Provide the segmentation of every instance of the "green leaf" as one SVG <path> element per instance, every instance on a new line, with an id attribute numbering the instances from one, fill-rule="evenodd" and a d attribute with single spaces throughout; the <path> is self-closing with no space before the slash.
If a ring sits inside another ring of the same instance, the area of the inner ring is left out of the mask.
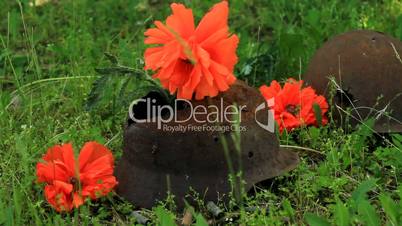
<path id="1" fill-rule="evenodd" d="M 355 134 L 359 135 L 365 138 L 372 136 L 373 132 L 373 130 L 375 122 L 374 118 L 370 118 L 365 121 L 361 123 L 363 124 L 358 125 L 358 128 Z"/>
<path id="2" fill-rule="evenodd" d="M 296 58 L 301 56 L 303 55 L 305 51 L 302 40 L 304 40 L 303 35 L 299 34 L 287 33 L 281 33 L 280 36 L 279 44 L 280 52 L 286 56 L 291 56 Z"/>
<path id="3" fill-rule="evenodd" d="M 380 225 L 380 219 L 378 215 L 375 210 L 375 208 L 371 205 L 369 201 L 365 200 L 360 200 L 358 204 L 358 211 L 360 218 L 360 220 L 364 222 L 365 223 L 364 225 L 372 226 L 376 226 Z"/>
<path id="4" fill-rule="evenodd" d="M 106 74 L 94 81 L 92 88 L 88 96 L 86 103 L 86 110 L 91 111 L 97 108 L 107 109 L 110 104 L 113 103 L 112 109 L 117 111 L 123 108 L 127 108 L 131 102 L 146 95 L 152 91 L 160 92 L 165 98 L 169 98 L 168 94 L 156 83 L 139 75 L 137 76 L 111 76 L 110 74 L 117 73 L 115 74 L 124 73 L 125 68 L 124 70 L 119 72 L 114 70 L 114 68 L 108 68 L 101 72 Z"/>
<path id="5" fill-rule="evenodd" d="M 330 224 L 326 219 L 315 214 L 310 213 L 306 213 L 308 214 L 305 214 L 305 219 L 310 226 L 330 226 Z"/>
<path id="6" fill-rule="evenodd" d="M 104 54 L 107 59 L 113 64 L 111 65 L 118 65 L 119 63 L 117 57 L 109 53 L 105 52 Z"/>
<path id="7" fill-rule="evenodd" d="M 400 134 L 393 134 L 392 139 L 393 143 L 399 148 L 402 149 L 402 135 Z"/>
<path id="8" fill-rule="evenodd" d="M 120 65 L 117 58 L 109 53 L 105 53 L 106 58 L 111 62 L 112 66 L 103 68 L 96 68 L 95 71 L 102 76 L 95 81 L 89 94 L 86 103 L 86 110 L 91 111 L 97 108 L 97 110 L 101 109 L 105 111 L 104 109 L 112 109 L 108 112 L 112 115 L 116 115 L 115 113 L 121 112 L 124 108 L 128 107 L 129 103 L 148 94 L 149 92 L 154 91 L 161 93 L 163 97 L 165 97 L 168 102 L 170 95 L 165 90 L 161 88 L 159 83 L 148 76 L 144 71 Z"/>
<path id="9" fill-rule="evenodd" d="M 376 183 L 377 179 L 370 179 L 361 183 L 357 188 L 352 194 L 352 200 L 354 200 L 356 204 L 357 203 L 361 201 L 366 199 L 366 193 L 371 190 L 376 186 Z"/>
<path id="10" fill-rule="evenodd" d="M 294 217 L 295 213 L 295 211 L 292 207 L 291 204 L 288 199 L 285 199 L 282 204 L 282 206 L 284 210 L 289 217 Z"/>
<path id="11" fill-rule="evenodd" d="M 398 189 L 399 201 L 400 199 L 399 203 L 399 207 L 402 208 L 402 185 L 400 185 Z"/>
<path id="12" fill-rule="evenodd" d="M 397 204 L 393 201 L 389 195 L 385 194 L 381 194 L 379 197 L 380 202 L 383 209 L 386 214 L 394 225 L 398 225 L 398 212 L 399 208 Z"/>
<path id="13" fill-rule="evenodd" d="M 358 126 L 357 130 L 353 133 L 354 140 L 353 147 L 352 147 L 354 150 L 361 151 L 363 150 L 367 143 L 368 138 L 369 138 L 373 135 L 373 131 L 374 123 L 375 122 L 373 118 L 370 118 Z"/>
<path id="14" fill-rule="evenodd" d="M 316 9 L 312 9 L 310 10 L 309 10 L 306 17 L 305 18 L 306 21 L 313 27 L 321 27 L 319 26 L 320 22 L 320 12 Z"/>
<path id="15" fill-rule="evenodd" d="M 155 211 L 156 215 L 158 219 L 158 225 L 163 226 L 176 226 L 175 219 L 174 215 L 165 209 L 161 206 L 158 206 Z"/>
<path id="16" fill-rule="evenodd" d="M 323 126 L 322 125 L 322 112 L 320 106 L 318 104 L 314 103 L 313 106 L 313 108 L 316 120 L 319 127 Z"/>
<path id="17" fill-rule="evenodd" d="M 339 200 L 337 200 L 335 208 L 334 218 L 337 226 L 346 226 L 350 225 L 350 214 L 348 208 Z"/>
<path id="18" fill-rule="evenodd" d="M 118 75 L 122 76 L 128 74 L 133 74 L 140 75 L 139 73 L 134 70 L 134 69 L 117 66 L 113 66 L 115 67 L 99 68 L 95 68 L 95 71 L 100 74 L 105 75 Z"/>
<path id="19" fill-rule="evenodd" d="M 103 76 L 94 81 L 92 88 L 88 96 L 86 103 L 86 108 L 87 110 L 91 110 L 96 106 L 100 103 L 99 102 L 105 97 L 104 88 L 108 86 L 107 85 L 109 81 L 110 77 L 108 76 Z"/>
<path id="20" fill-rule="evenodd" d="M 22 209 L 22 204 L 21 191 L 22 191 L 21 187 L 16 187 L 19 185 L 13 185 L 13 194 L 12 192 L 13 197 L 14 215 L 15 225 L 21 225 L 21 218 L 23 207 Z"/>
<path id="21" fill-rule="evenodd" d="M 117 101 L 118 99 L 118 104 L 121 106 L 127 107 L 133 101 L 139 98 L 146 96 L 149 92 L 154 91 L 158 92 L 160 91 L 162 95 L 164 94 L 162 90 L 158 87 L 152 84 L 149 84 L 149 82 L 134 78 L 135 77 L 129 77 L 124 81 L 122 81 L 122 82 L 118 96 Z"/>
<path id="22" fill-rule="evenodd" d="M 196 221 L 195 226 L 208 226 L 208 224 L 206 220 L 202 215 L 203 214 L 197 214 L 196 217 Z"/>
<path id="23" fill-rule="evenodd" d="M 311 127 L 307 130 L 309 130 L 309 134 L 311 138 L 312 141 L 317 141 L 320 136 L 321 130 L 319 128 L 313 127 Z"/>

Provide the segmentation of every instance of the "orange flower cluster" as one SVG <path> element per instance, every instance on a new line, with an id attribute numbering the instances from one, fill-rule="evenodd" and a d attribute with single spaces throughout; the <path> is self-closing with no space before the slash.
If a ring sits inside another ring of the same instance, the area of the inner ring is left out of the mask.
<path id="1" fill-rule="evenodd" d="M 156 72 L 153 77 L 159 79 L 163 87 L 169 90 L 171 94 L 177 93 L 177 98 L 182 99 L 191 99 L 195 93 L 195 99 L 202 99 L 207 96 L 214 97 L 220 92 L 225 91 L 235 82 L 236 78 L 233 74 L 234 67 L 238 60 L 236 53 L 239 40 L 236 35 L 230 35 L 227 23 L 229 11 L 227 1 L 222 1 L 214 6 L 202 19 L 196 28 L 195 25 L 192 10 L 187 8 L 183 5 L 174 3 L 170 5 L 173 13 L 166 19 L 166 25 L 159 21 L 155 22 L 156 28 L 148 29 L 145 33 L 145 44 L 156 44 L 159 46 L 148 48 L 145 52 L 145 70 L 151 69 Z"/>
<path id="2" fill-rule="evenodd" d="M 95 142 L 87 142 L 82 149 L 80 153 L 77 161 L 74 156 L 74 152 L 71 144 L 57 145 L 48 149 L 47 153 L 43 158 L 43 162 L 39 162 L 36 167 L 38 181 L 46 183 L 45 190 L 45 195 L 48 202 L 58 211 L 70 211 L 73 207 L 77 208 L 84 203 L 85 198 L 95 199 L 106 195 L 114 188 L 117 183 L 116 179 L 113 175 L 114 161 L 112 153 L 104 146 Z"/>
<path id="3" fill-rule="evenodd" d="M 260 91 L 266 100 L 274 99 L 274 105 L 272 108 L 274 111 L 274 117 L 279 126 L 280 132 L 281 132 L 285 129 L 289 131 L 295 128 L 305 125 L 313 125 L 317 126 L 318 124 L 313 106 L 316 104 L 320 107 L 322 116 L 322 125 L 328 124 L 328 120 L 325 114 L 328 110 L 328 104 L 325 97 L 316 94 L 315 90 L 311 87 L 302 88 L 303 84 L 303 81 L 296 81 L 293 79 L 289 79 L 284 85 L 283 87 L 275 80 L 271 82 L 270 86 L 264 85 L 260 87 Z"/>

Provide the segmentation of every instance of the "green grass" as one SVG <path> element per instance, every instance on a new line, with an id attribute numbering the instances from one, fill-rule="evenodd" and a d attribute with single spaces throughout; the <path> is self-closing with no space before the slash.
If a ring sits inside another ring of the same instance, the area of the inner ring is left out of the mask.
<path id="1" fill-rule="evenodd" d="M 47 148 L 57 143 L 72 141 L 77 149 L 86 141 L 93 140 L 106 144 L 114 153 L 117 159 L 122 155 L 122 126 L 125 120 L 127 106 L 118 101 L 114 89 L 123 85 L 125 80 L 117 77 L 108 81 L 103 102 L 92 112 L 86 111 L 85 104 L 93 82 L 99 76 L 93 68 L 109 65 L 103 54 L 109 52 L 117 56 L 123 65 L 141 69 L 144 46 L 143 33 L 156 19 L 163 20 L 170 12 L 167 1 L 155 0 L 74 0 L 58 1 L 39 7 L 30 7 L 26 1 L 2 1 L 0 6 L 0 225 L 68 225 L 131 224 L 136 220 L 131 214 L 135 207 L 114 195 L 89 204 L 69 214 L 57 214 L 44 200 L 42 186 L 35 183 L 35 165 Z M 321 129 L 306 128 L 281 137 L 282 144 L 307 147 L 316 151 L 300 150 L 302 161 L 297 169 L 286 175 L 270 181 L 269 185 L 256 188 L 255 194 L 246 198 L 245 207 L 259 207 L 256 211 L 238 210 L 234 205 L 220 206 L 226 211 L 223 219 L 215 219 L 203 206 L 195 209 L 212 223 L 224 223 L 225 218 L 233 218 L 233 224 L 254 225 L 266 225 L 301 224 L 324 225 L 327 221 L 339 225 L 357 224 L 364 225 L 388 224 L 397 225 L 402 223 L 401 149 L 402 137 L 397 135 L 387 138 L 390 142 L 380 147 L 381 140 L 364 126 L 352 133 L 346 133 L 333 125 Z M 367 1 L 353 0 L 311 0 L 289 1 L 240 0 L 231 2 L 230 29 L 241 37 L 238 53 L 240 60 L 236 68 L 236 75 L 254 86 L 302 74 L 315 50 L 327 39 L 336 34 L 355 29 L 370 29 L 382 31 L 402 40 L 402 2 L 398 0 Z M 156 223 L 163 219 L 167 222 L 174 218 L 179 221 L 184 214 L 172 210 L 172 214 L 163 209 L 164 205 L 142 213 Z M 193 9 L 198 20 L 215 1 L 209 0 L 182 1 Z M 203 226 L 200 214 L 198 224 Z"/>

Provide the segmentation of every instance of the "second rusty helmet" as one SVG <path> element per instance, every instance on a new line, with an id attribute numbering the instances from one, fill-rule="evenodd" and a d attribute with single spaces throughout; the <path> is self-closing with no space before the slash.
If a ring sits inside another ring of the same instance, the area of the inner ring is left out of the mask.
<path id="1" fill-rule="evenodd" d="M 183 206 L 183 201 L 190 192 L 190 188 L 198 192 L 205 201 L 227 200 L 225 195 L 232 191 L 228 179 L 229 171 L 227 163 L 227 159 L 219 137 L 221 133 L 213 129 L 217 126 L 230 126 L 221 128 L 230 128 L 231 124 L 226 122 L 212 123 L 197 123 L 194 118 L 182 123 L 172 122 L 166 122 L 165 129 L 159 128 L 156 122 L 135 123 L 130 121 L 125 128 L 124 137 L 124 153 L 116 168 L 116 175 L 119 182 L 117 190 L 118 194 L 140 207 L 150 208 L 155 205 L 158 200 L 164 200 L 167 196 L 167 191 L 171 192 L 176 198 L 178 206 Z M 241 152 L 239 156 L 233 144 L 230 131 L 222 132 L 229 145 L 227 150 L 232 159 L 234 168 L 239 168 L 238 160 L 241 160 L 243 168 L 243 178 L 246 182 L 245 189 L 249 190 L 255 183 L 277 176 L 296 167 L 299 159 L 297 154 L 289 150 L 281 149 L 275 134 L 266 130 L 258 125 L 255 120 L 255 111 L 258 120 L 264 121 L 266 115 L 266 109 L 258 111 L 257 106 L 266 102 L 257 90 L 248 86 L 241 81 L 237 81 L 230 89 L 216 97 L 198 101 L 191 101 L 192 108 L 199 106 L 207 107 L 207 112 L 216 111 L 209 106 L 219 106 L 218 114 L 222 114 L 221 110 L 235 103 L 239 106 L 245 106 L 241 112 Z M 179 119 L 185 119 L 192 109 L 185 105 L 176 113 Z M 179 130 L 180 126 L 187 128 L 194 126 L 199 129 Z M 204 120 L 206 116 L 199 116 L 197 120 Z M 137 115 L 141 115 L 141 111 L 136 111 Z M 173 130 L 168 131 L 168 127 Z"/>
<path id="2" fill-rule="evenodd" d="M 346 108 L 350 108 L 350 119 L 353 125 L 369 117 L 374 117 L 376 121 L 374 129 L 378 132 L 402 132 L 402 45 L 401 41 L 379 32 L 364 30 L 357 30 L 338 35 L 327 42 L 316 52 L 309 65 L 304 78 L 306 82 L 314 87 L 319 92 L 326 95 L 328 98 L 330 92 L 328 84 L 330 83 L 329 77 L 334 76 L 332 82 L 336 90 L 335 96 L 332 103 L 340 107 L 339 111 L 335 111 L 335 119 L 340 123 L 347 114 Z"/>

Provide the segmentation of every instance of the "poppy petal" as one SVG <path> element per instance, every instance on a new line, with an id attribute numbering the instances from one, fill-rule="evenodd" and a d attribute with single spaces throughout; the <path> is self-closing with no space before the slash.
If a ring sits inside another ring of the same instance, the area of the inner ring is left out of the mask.
<path id="1" fill-rule="evenodd" d="M 202 73 L 201 66 L 195 66 L 192 71 L 190 75 L 190 77 L 189 81 L 185 84 L 183 88 L 184 88 L 188 89 L 191 93 L 192 96 L 192 93 L 199 83 L 201 79 Z"/>
<path id="2" fill-rule="evenodd" d="M 172 14 L 166 20 L 166 25 L 159 21 L 155 22 L 156 28 L 148 29 L 145 33 L 145 44 L 162 44 L 158 47 L 152 47 L 146 50 L 144 55 L 145 59 L 145 69 L 150 69 L 155 72 L 152 77 L 160 80 L 162 86 L 172 94 L 176 93 L 177 98 L 190 99 L 195 95 L 196 100 L 208 96 L 213 97 L 217 95 L 219 91 L 225 91 L 235 82 L 236 78 L 233 73 L 234 66 L 238 61 L 236 51 L 239 41 L 237 35 L 229 36 L 227 21 L 229 10 L 226 0 L 214 5 L 209 12 L 204 15 L 196 29 L 194 25 L 193 11 L 181 4 L 171 3 Z"/>
<path id="3" fill-rule="evenodd" d="M 223 29 L 228 30 L 228 26 L 227 24 L 229 11 L 228 7 L 228 3 L 226 1 L 222 1 L 222 2 L 215 4 L 212 8 L 201 20 L 195 31 L 195 35 L 198 42 L 201 43 L 209 37 L 215 33 L 222 30 Z"/>
<path id="4" fill-rule="evenodd" d="M 171 35 L 170 35 L 166 33 L 162 30 L 157 28 L 150 28 L 143 34 L 146 36 L 148 36 L 144 41 L 145 44 L 164 44 L 168 42 L 172 39 Z"/>
<path id="5" fill-rule="evenodd" d="M 75 208 L 77 208 L 83 204 L 84 202 L 83 197 L 76 192 L 73 195 L 73 199 L 72 204 L 73 204 Z"/>
<path id="6" fill-rule="evenodd" d="M 184 5 L 175 3 L 172 3 L 171 6 L 172 11 L 172 15 L 167 18 L 166 23 L 169 29 L 170 28 L 176 32 L 183 38 L 187 38 L 191 35 L 193 34 L 195 28 L 193 14 L 191 9 L 187 9 Z"/>
<path id="7" fill-rule="evenodd" d="M 81 173 L 85 173 L 89 169 L 88 165 L 89 166 L 94 162 L 101 158 L 105 158 L 105 163 L 112 165 L 113 165 L 113 160 L 114 162 L 113 156 L 109 149 L 108 149 L 104 146 L 94 141 L 90 142 L 86 142 L 81 150 L 79 157 L 79 168 Z"/>
<path id="8" fill-rule="evenodd" d="M 214 47 L 219 41 L 227 38 L 229 34 L 227 28 L 222 28 L 213 34 L 203 41 L 200 45 L 201 46 L 204 48 L 208 49 L 208 50 Z"/>
<path id="9" fill-rule="evenodd" d="M 68 182 L 69 178 L 74 175 L 66 168 L 66 167 L 63 162 L 58 161 L 56 162 L 42 163 L 38 163 L 36 167 L 36 173 L 38 180 L 38 182 L 41 182 L 52 183 L 52 181 L 57 180 Z"/>
<path id="10" fill-rule="evenodd" d="M 234 67 L 238 61 L 238 58 L 236 54 L 236 50 L 238 46 L 239 40 L 239 39 L 236 35 L 232 35 L 231 37 L 224 39 L 219 42 L 210 50 L 211 58 L 216 62 L 220 64 L 225 66 L 229 71 L 233 71 Z"/>
<path id="11" fill-rule="evenodd" d="M 106 195 L 110 192 L 111 192 L 114 187 L 118 184 L 115 177 L 111 176 L 107 177 L 104 177 L 102 180 L 94 181 L 89 185 L 84 187 L 82 191 L 82 195 L 85 197 L 90 197 L 91 199 L 95 199 Z"/>
<path id="12" fill-rule="evenodd" d="M 66 211 L 70 211 L 72 208 L 71 193 L 73 189 L 73 185 L 60 181 L 53 181 L 55 182 L 51 185 L 46 185 L 45 188 L 45 193 L 44 193 L 47 200 L 58 212 Z"/>
<path id="13" fill-rule="evenodd" d="M 269 87 L 264 85 L 260 87 L 260 91 L 266 100 L 273 98 L 275 98 L 275 104 L 273 108 L 275 113 L 274 117 L 279 126 L 281 132 L 285 129 L 289 131 L 303 125 L 313 125 L 317 126 L 316 115 L 313 105 L 316 104 L 320 105 L 322 116 L 322 124 L 325 125 L 328 121 L 328 120 L 325 114 L 328 109 L 328 104 L 323 96 L 318 96 L 312 87 L 308 87 L 302 88 L 303 84 L 303 80 L 297 81 L 293 79 L 288 79 L 282 89 L 278 82 L 273 81 Z"/>
<path id="14" fill-rule="evenodd" d="M 36 171 L 38 182 L 45 182 L 50 183 L 54 180 L 58 180 L 67 182 L 69 177 L 74 176 L 75 172 L 75 161 L 73 149 L 71 144 L 65 144 L 63 145 L 56 145 L 48 149 L 47 153 L 43 157 L 44 162 L 39 162 L 36 167 Z"/>

